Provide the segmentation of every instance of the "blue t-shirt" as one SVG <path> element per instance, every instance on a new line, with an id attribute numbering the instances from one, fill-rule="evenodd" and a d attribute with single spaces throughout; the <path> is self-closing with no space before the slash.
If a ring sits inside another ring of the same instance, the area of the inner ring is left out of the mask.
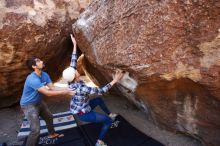
<path id="1" fill-rule="evenodd" d="M 37 90 L 40 88 L 47 85 L 48 84 L 52 82 L 49 76 L 46 72 L 42 72 L 40 77 L 35 72 L 32 72 L 32 73 L 28 75 L 25 82 L 22 96 L 20 101 L 20 105 L 36 104 L 40 102 L 41 100 L 42 94 Z"/>

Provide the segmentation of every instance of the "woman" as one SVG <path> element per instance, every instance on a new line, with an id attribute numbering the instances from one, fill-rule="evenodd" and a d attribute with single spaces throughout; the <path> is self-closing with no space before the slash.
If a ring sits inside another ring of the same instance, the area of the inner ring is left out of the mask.
<path id="1" fill-rule="evenodd" d="M 117 71 L 115 75 L 113 80 L 102 88 L 92 87 L 87 86 L 84 81 L 80 80 L 80 75 L 76 69 L 77 60 L 76 51 L 76 43 L 75 39 L 71 34 L 71 39 L 74 45 L 73 50 L 70 67 L 63 71 L 63 78 L 64 78 L 68 79 L 69 83 L 69 88 L 74 89 L 76 92 L 74 96 L 72 98 L 70 104 L 70 109 L 72 113 L 78 115 L 78 117 L 81 121 L 97 123 L 103 123 L 98 139 L 96 143 L 96 146 L 107 146 L 103 141 L 103 139 L 107 131 L 110 127 L 112 123 L 117 115 L 110 112 L 106 106 L 103 100 L 99 97 L 89 100 L 89 96 L 87 95 L 94 94 L 101 94 L 106 92 L 117 82 L 123 77 L 123 73 L 119 71 Z M 102 107 L 101 108 L 107 115 L 103 114 L 93 111 L 93 109 L 98 106 Z M 71 72 L 71 74 L 68 73 Z"/>

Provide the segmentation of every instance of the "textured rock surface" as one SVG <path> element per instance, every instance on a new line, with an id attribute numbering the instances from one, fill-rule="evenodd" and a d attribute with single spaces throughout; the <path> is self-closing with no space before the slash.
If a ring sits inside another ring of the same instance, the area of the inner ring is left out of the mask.
<path id="1" fill-rule="evenodd" d="M 57 79 L 63 69 L 69 62 L 72 49 L 67 47 L 71 45 L 70 39 L 67 38 L 71 32 L 71 24 L 76 20 L 79 15 L 89 3 L 89 0 L 15 0 L 1 0 L 0 3 L 0 74 L 0 107 L 8 106 L 16 102 L 21 95 L 20 93 L 22 89 L 24 81 L 28 72 L 25 63 L 26 59 L 33 56 L 40 57 L 45 63 L 50 74 L 53 79 Z M 67 58 L 67 53 L 70 57 Z M 67 61 L 64 60 L 65 57 Z"/>
<path id="2" fill-rule="evenodd" d="M 85 10 L 73 26 L 73 30 L 76 36 L 80 48 L 90 63 L 90 73 L 98 72 L 102 75 L 95 79 L 102 83 L 104 79 L 110 81 L 115 67 L 127 71 L 126 76 L 118 87 L 124 95 L 144 109 L 157 124 L 173 131 L 184 133 L 191 135 L 203 141 L 208 145 L 213 145 L 217 146 L 220 142 L 220 115 L 220 40 L 220 2 L 208 0 L 194 0 L 180 1 L 140 0 L 126 1 L 96 0 Z"/>

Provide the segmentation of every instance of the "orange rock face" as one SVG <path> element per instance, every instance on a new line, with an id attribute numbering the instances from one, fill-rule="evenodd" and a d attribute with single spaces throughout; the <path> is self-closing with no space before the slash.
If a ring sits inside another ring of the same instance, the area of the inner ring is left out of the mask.
<path id="1" fill-rule="evenodd" d="M 4 0 L 0 2 L 0 56 L 0 100 L 1 98 L 0 107 L 8 106 L 18 101 L 21 96 L 21 93 L 26 76 L 29 72 L 25 64 L 27 58 L 35 56 L 41 58 L 45 62 L 47 70 L 53 79 L 57 79 L 61 72 L 69 63 L 72 48 L 70 48 L 71 44 L 68 34 L 72 33 L 71 24 L 76 20 L 79 15 L 89 3 L 89 0 L 45 0 L 20 0 L 16 1 L 8 0 Z"/>
<path id="2" fill-rule="evenodd" d="M 79 47 L 93 67 L 89 69 L 89 73 L 100 72 L 100 76 L 95 79 L 103 82 L 102 76 L 109 81 L 112 79 L 112 74 L 116 68 L 126 71 L 126 75 L 117 87 L 126 96 L 136 104 L 145 109 L 152 118 L 157 124 L 173 131 L 177 131 L 191 135 L 203 141 L 208 145 L 213 145 L 217 146 L 220 142 L 219 136 L 220 136 L 220 76 L 220 2 L 208 0 L 186 1 L 157 1 L 153 0 L 119 1 L 97 1 L 92 2 L 90 6 L 85 10 L 77 21 L 73 24 L 73 30 L 77 39 Z"/>

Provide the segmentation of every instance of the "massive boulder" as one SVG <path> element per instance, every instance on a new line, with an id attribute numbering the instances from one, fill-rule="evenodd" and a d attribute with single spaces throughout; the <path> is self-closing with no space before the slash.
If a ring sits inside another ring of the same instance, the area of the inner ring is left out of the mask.
<path id="1" fill-rule="evenodd" d="M 102 84 L 111 80 L 115 69 L 120 69 L 126 71 L 124 78 L 117 87 L 122 93 L 140 107 L 144 109 L 151 119 L 158 125 L 175 132 L 180 132 L 194 137 L 202 141 L 209 146 L 218 146 L 220 142 L 220 64 L 220 2 L 209 0 L 190 0 L 184 1 L 170 0 L 139 0 L 127 1 L 119 0 L 115 1 L 109 0 L 95 0 L 90 5 L 80 16 L 73 26 L 73 31 L 76 37 L 79 46 L 84 54 L 86 59 L 90 64 L 87 68 L 87 73 L 90 73 L 92 78 Z"/>
<path id="2" fill-rule="evenodd" d="M 72 31 L 71 26 L 75 21 L 79 15 L 89 3 L 89 0 L 1 0 L 0 3 L 0 74 L 0 107 L 8 106 L 18 101 L 21 96 L 21 93 L 26 76 L 29 72 L 25 64 L 26 59 L 34 56 L 39 57 L 45 62 L 46 66 L 46 71 L 47 69 L 53 79 L 57 79 L 64 67 L 69 64 L 72 49 L 69 35 Z"/>

